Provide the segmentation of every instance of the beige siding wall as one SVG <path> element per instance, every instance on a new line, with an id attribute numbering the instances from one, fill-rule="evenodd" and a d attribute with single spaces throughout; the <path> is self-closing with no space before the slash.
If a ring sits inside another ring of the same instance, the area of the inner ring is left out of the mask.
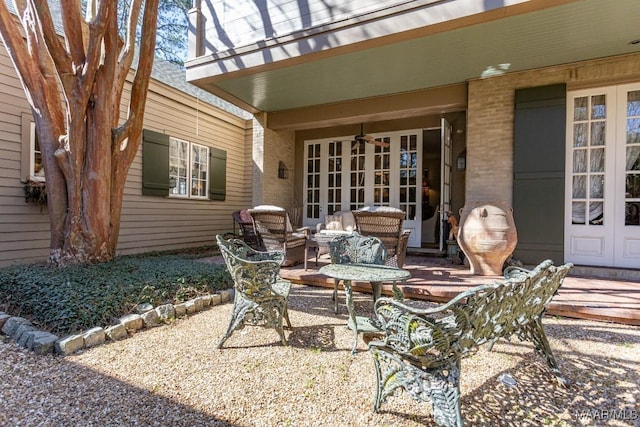
<path id="1" fill-rule="evenodd" d="M 640 55 L 636 54 L 553 67 L 525 72 L 508 74 L 504 76 L 470 81 L 468 90 L 467 143 L 466 201 L 505 201 L 511 205 L 513 185 L 514 94 L 516 89 L 560 83 L 566 83 L 569 90 L 573 88 L 592 86 L 601 86 L 619 82 L 640 80 Z"/>
<path id="2" fill-rule="evenodd" d="M 31 114 L 24 92 L 6 51 L 3 46 L 0 50 L 0 265 L 17 262 L 26 262 L 47 258 L 50 237 L 47 210 L 24 202 L 23 173 L 21 169 L 22 143 L 22 126 L 21 119 L 23 114 Z"/>
<path id="3" fill-rule="evenodd" d="M 250 205 L 252 196 L 251 122 L 237 117 L 164 84 L 152 80 L 146 108 L 144 127 L 182 139 L 227 151 L 227 181 L 225 201 L 189 200 L 142 196 L 142 148 L 138 153 L 130 169 L 125 189 L 118 254 L 201 246 L 214 243 L 215 234 L 233 229 L 231 212 Z M 23 90 L 4 48 L 0 52 L 0 171 L 0 266 L 47 259 L 49 251 L 49 223 L 46 211 L 25 202 L 20 170 L 22 149 L 21 134 L 29 129 L 21 129 L 21 115 L 30 112 Z"/>

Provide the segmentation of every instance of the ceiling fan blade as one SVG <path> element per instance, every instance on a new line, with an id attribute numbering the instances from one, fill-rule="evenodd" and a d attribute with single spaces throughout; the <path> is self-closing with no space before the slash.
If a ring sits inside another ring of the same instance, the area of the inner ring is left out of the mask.
<path id="1" fill-rule="evenodd" d="M 373 144 L 374 145 L 386 148 L 390 146 L 390 143 L 375 138 L 369 135 L 364 135 L 362 139 L 369 143 Z"/>

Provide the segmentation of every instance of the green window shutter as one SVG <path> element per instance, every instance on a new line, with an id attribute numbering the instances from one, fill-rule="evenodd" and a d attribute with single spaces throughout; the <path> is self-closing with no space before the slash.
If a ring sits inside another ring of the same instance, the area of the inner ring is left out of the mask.
<path id="1" fill-rule="evenodd" d="M 209 199 L 222 201 L 225 200 L 226 192 L 226 163 L 227 155 L 226 151 L 210 147 L 209 166 Z"/>
<path id="2" fill-rule="evenodd" d="M 169 196 L 169 136 L 164 134 L 145 129 L 143 132 L 142 189 L 142 194 L 152 196 Z"/>
<path id="3" fill-rule="evenodd" d="M 553 85 L 516 90 L 515 95 L 514 130 L 514 168 L 513 201 L 514 217 L 518 233 L 518 244 L 513 256 L 527 264 L 536 264 L 545 259 L 551 259 L 556 263 L 562 263 L 564 256 L 564 194 L 566 134 L 566 88 L 564 84 Z"/>

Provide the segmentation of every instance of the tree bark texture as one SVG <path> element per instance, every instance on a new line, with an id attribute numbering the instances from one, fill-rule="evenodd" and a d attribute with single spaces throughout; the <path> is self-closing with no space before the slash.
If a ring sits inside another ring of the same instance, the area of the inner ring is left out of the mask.
<path id="1" fill-rule="evenodd" d="M 135 0 L 131 2 L 126 39 L 120 39 L 117 22 L 116 0 L 90 0 L 84 18 L 78 0 L 60 0 L 64 34 L 56 33 L 48 2 L 36 0 L 13 0 L 18 16 L 11 16 L 4 1 L 0 0 L 0 35 L 17 71 L 31 107 L 44 163 L 51 234 L 50 261 L 58 265 L 107 261 L 115 255 L 118 240 L 124 187 L 129 168 L 135 157 L 141 141 L 144 111 L 155 46 L 158 0 Z M 133 78 L 127 117 L 120 117 L 123 90 L 133 62 L 136 31 L 141 11 L 143 13 L 139 59 Z"/>

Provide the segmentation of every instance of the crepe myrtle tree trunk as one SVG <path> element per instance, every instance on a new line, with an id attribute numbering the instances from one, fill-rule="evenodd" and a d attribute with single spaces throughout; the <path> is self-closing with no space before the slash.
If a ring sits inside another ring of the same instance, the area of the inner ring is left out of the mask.
<path id="1" fill-rule="evenodd" d="M 50 261 L 58 265 L 107 261 L 114 257 L 118 241 L 124 184 L 131 164 L 140 145 L 144 111 L 155 46 L 157 22 L 158 0 L 133 0 L 129 9 L 124 38 L 118 37 L 117 0 L 89 0 L 83 17 L 80 0 L 60 0 L 61 18 L 64 30 L 62 35 L 56 32 L 47 1 L 37 0 L 12 0 L 17 16 L 10 13 L 4 0 L 0 0 L 0 35 L 17 71 L 32 111 L 44 163 L 51 234 Z M 123 90 L 130 72 L 132 76 L 130 101 L 124 110 L 129 112 L 125 118 L 120 116 Z M 131 70 L 134 55 L 136 31 L 139 21 L 142 25 L 139 58 L 136 70 Z"/>

